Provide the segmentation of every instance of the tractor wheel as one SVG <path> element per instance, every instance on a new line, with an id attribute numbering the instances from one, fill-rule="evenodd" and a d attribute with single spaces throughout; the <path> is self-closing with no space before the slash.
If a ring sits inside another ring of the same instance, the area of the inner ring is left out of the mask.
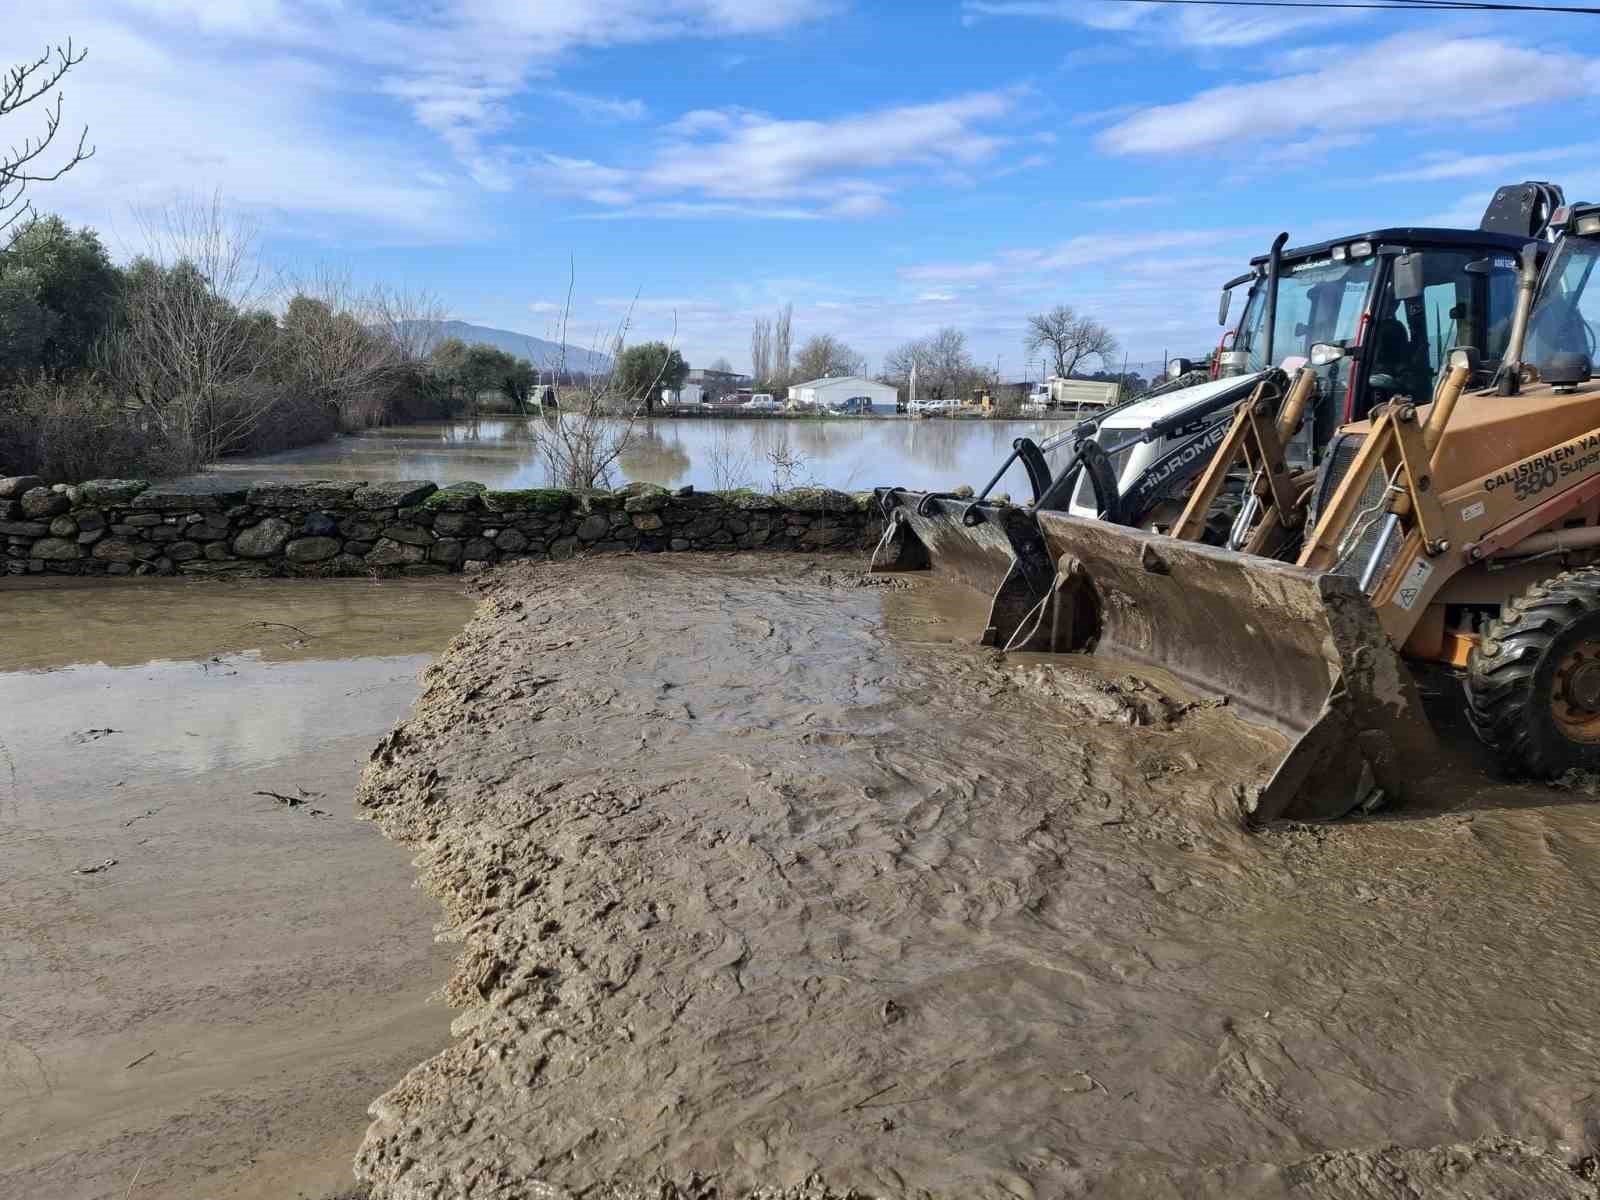
<path id="1" fill-rule="evenodd" d="M 1514 769 L 1540 779 L 1554 779 L 1573 767 L 1600 769 L 1600 568 L 1564 572 L 1531 587 L 1484 626 L 1479 644 L 1468 657 L 1466 685 L 1468 717 L 1479 738 Z"/>

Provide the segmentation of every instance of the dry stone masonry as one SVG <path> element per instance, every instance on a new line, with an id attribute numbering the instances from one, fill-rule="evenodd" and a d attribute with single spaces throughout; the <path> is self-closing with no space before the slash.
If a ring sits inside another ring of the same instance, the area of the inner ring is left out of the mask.
<path id="1" fill-rule="evenodd" d="M 578 492 L 550 489 L 495 491 L 475 483 L 305 481 L 259 483 L 246 489 L 198 493 L 132 480 L 103 479 L 51 486 L 35 476 L 0 478 L 0 526 L 5 574 L 135 574 L 236 576 L 427 575 L 478 569 L 509 559 L 564 559 L 587 553 L 749 549 L 806 550 L 868 548 L 878 539 L 882 521 L 870 494 L 806 488 L 768 496 L 746 491 L 711 493 L 634 483 L 616 492 Z"/>

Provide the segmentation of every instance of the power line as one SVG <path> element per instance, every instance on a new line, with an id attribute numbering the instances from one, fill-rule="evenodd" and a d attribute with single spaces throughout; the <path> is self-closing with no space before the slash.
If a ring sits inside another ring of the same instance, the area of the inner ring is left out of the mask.
<path id="1" fill-rule="evenodd" d="M 1600 7 L 1592 6 L 1497 2 L 1489 0 L 1116 0 L 1122 3 L 1287 9 L 1398 11 L 1524 12 L 1550 14 L 1600 15 Z"/>

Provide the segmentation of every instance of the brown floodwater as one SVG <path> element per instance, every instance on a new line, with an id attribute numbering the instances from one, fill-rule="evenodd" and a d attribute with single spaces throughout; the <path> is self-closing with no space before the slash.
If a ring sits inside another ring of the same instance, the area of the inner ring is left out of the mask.
<path id="1" fill-rule="evenodd" d="M 319 1198 L 347 1192 L 370 1098 L 446 1039 L 449 1012 L 429 999 L 444 981 L 448 959 L 429 940 L 434 906 L 414 890 L 406 857 L 354 816 L 349 796 L 373 741 L 414 699 L 418 672 L 463 625 L 472 606 L 455 581 L 151 582 L 0 587 L 0 1078 L 0 1194 L 33 1200 L 144 1197 Z"/>
<path id="2" fill-rule="evenodd" d="M 1004 656 L 968 643 L 981 608 L 929 580 L 859 576 L 854 562 L 697 557 L 520 566 L 503 571 L 471 625 L 424 677 L 424 693 L 369 765 L 359 794 L 386 832 L 415 850 L 422 881 L 462 944 L 447 995 L 461 1009 L 452 1044 L 384 1095 L 357 1163 L 375 1196 L 702 1195 L 688 1181 L 712 1177 L 723 1194 L 841 1195 L 851 1186 L 875 1197 L 1594 1197 L 1580 1173 L 1600 1150 L 1600 1049 L 1593 1032 L 1600 951 L 1600 809 L 1588 792 L 1506 784 L 1460 769 L 1407 808 L 1362 821 L 1244 832 L 1234 789 L 1262 779 L 1283 746 L 1175 687 L 1067 658 Z"/>
<path id="3" fill-rule="evenodd" d="M 808 484 L 859 491 L 882 485 L 949 490 L 966 483 L 981 488 L 996 471 L 1018 436 L 1043 437 L 1067 426 L 1059 420 L 847 419 L 661 419 L 639 421 L 615 468 L 612 484 L 640 481 L 705 490 L 748 487 L 767 491 Z M 470 422 L 439 422 L 385 427 L 271 455 L 229 459 L 196 483 L 213 486 L 285 478 L 477 480 L 493 488 L 528 488 L 550 482 L 539 440 L 547 435 L 544 418 L 499 418 Z M 1024 471 L 1014 466 L 996 490 L 1020 497 L 1028 494 Z"/>

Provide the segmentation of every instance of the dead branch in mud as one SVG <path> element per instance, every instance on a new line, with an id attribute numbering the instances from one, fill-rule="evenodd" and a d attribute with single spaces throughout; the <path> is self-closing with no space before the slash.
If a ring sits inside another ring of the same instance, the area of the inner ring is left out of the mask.
<path id="1" fill-rule="evenodd" d="M 311 640 L 314 636 L 294 625 L 285 623 L 262 621 L 249 622 L 246 628 L 280 628 L 292 630 L 305 639 Z"/>
<path id="2" fill-rule="evenodd" d="M 322 793 L 312 793 L 303 788 L 297 788 L 298 796 L 291 796 L 271 790 L 257 790 L 251 794 L 276 800 L 290 810 L 306 806 L 308 815 L 315 816 L 326 816 L 328 812 L 308 805 L 311 800 L 324 798 Z"/>

